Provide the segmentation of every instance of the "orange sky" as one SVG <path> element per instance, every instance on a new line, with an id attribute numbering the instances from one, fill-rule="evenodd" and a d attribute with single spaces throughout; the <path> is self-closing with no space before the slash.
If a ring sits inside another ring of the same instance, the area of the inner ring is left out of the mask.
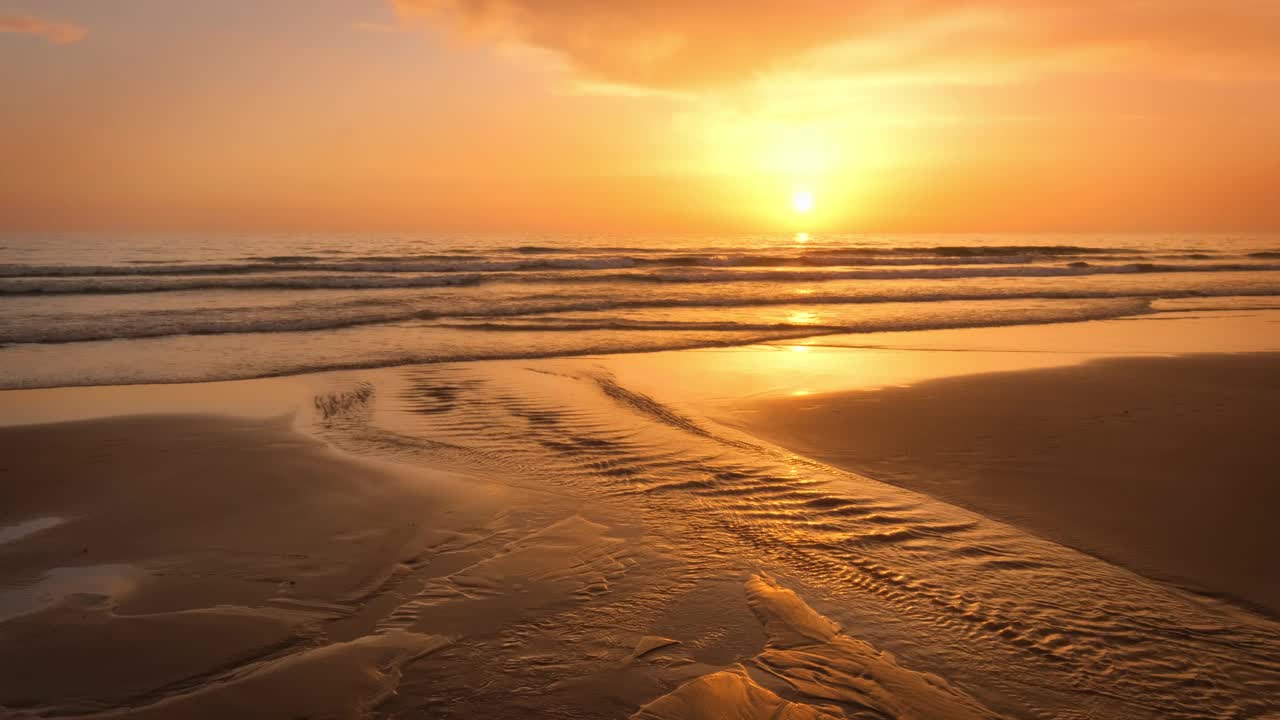
<path id="1" fill-rule="evenodd" d="M 1280 3 L 1273 0 L 790 0 L 616 0 L 221 0 L 204 4 L 162 0 L 0 0 L 0 229 L 98 229 L 641 231 L 907 230 L 911 231 L 1280 230 Z M 798 217 L 789 200 L 800 189 L 813 191 L 818 207 Z"/>

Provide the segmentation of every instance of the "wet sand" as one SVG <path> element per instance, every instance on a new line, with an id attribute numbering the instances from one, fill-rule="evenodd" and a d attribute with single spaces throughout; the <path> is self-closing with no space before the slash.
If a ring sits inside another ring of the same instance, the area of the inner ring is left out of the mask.
<path id="1" fill-rule="evenodd" d="M 287 417 L 271 421 L 197 416 L 141 416 L 0 429 L 3 470 L 0 561 L 0 713 L 7 717 L 198 718 L 362 718 L 402 700 L 458 717 L 506 717 L 576 708 L 579 716 L 689 719 L 724 717 L 843 717 L 847 708 L 903 708 L 951 717 L 996 717 L 979 702 L 941 679 L 915 671 L 842 632 L 789 590 L 732 562 L 702 576 L 697 589 L 672 582 L 673 558 L 637 526 L 576 502 L 463 476 L 352 458 L 292 429 Z M 454 681 L 475 688 L 559 667 L 564 678 L 530 690 L 545 703 L 480 708 L 447 690 Z M 583 638 L 594 622 L 579 613 L 616 593 L 633 603 L 656 591 L 679 609 L 665 617 L 630 609 Z M 565 647 L 583 643 L 590 651 L 571 668 Z M 839 674 L 815 679 L 808 668 L 829 663 Z"/>
<path id="2" fill-rule="evenodd" d="M 291 431 L 287 422 L 156 416 L 0 429 L 0 454 L 5 482 L 0 488 L 0 525 L 22 518 L 47 518 L 50 522 L 0 545 L 0 707 L 48 716 L 116 709 L 141 717 L 299 716 L 339 711 L 375 702 L 394 687 L 391 678 L 404 663 L 447 644 L 444 636 L 409 631 L 325 643 L 333 623 L 432 549 L 458 541 L 458 528 L 487 515 L 503 495 L 494 488 L 463 488 L 448 473 L 410 473 L 341 456 L 319 442 Z"/>
<path id="3" fill-rule="evenodd" d="M 0 394 L 0 510 L 0 717 L 637 718 L 877 717 L 1254 718 L 1280 713 L 1280 631 L 1274 618 L 1130 572 L 1137 560 L 1086 552 L 995 506 L 1020 497 L 1013 473 L 1033 469 L 1055 502 L 1028 506 L 1081 533 L 1105 516 L 1198 558 L 1276 544 L 1256 522 L 1276 498 L 1240 468 L 1268 468 L 1269 456 L 1231 433 L 1270 426 L 1250 409 L 1272 407 L 1275 355 L 1095 361 L 1054 350 L 1040 355 L 756 346 L 732 351 L 447 364 L 215 384 L 18 391 Z M 873 399 L 902 395 L 900 425 L 883 418 L 865 449 L 888 467 L 905 467 L 909 448 L 938 447 L 939 487 L 965 467 L 1006 480 L 975 495 L 983 506 L 904 477 L 879 481 L 795 454 L 812 437 L 839 447 L 853 426 L 843 420 L 813 421 L 831 403 L 887 408 Z M 954 418 L 911 393 L 953 385 L 970 393 L 946 407 L 980 409 L 976 417 Z M 1197 481 L 1190 469 L 1210 441 L 1236 459 L 1214 464 L 1215 482 Z M 1102 479 L 1061 478 L 1057 462 L 1085 471 L 1098 460 L 1130 465 Z M 920 382 L 957 368 L 1020 366 L 1043 369 Z M 1059 439 L 1015 464 L 1002 436 L 1035 445 L 1053 430 Z M 780 394 L 906 382 L 915 387 L 777 399 Z M 1220 594 L 1250 572 L 1237 568 L 1201 581 Z M 1056 425 L 1035 430 L 1040 400 L 1055 402 Z M 1020 409 L 1014 423 L 999 426 L 997 397 Z M 1113 333 L 1130 325 L 1101 323 L 1078 332 Z M 1023 384 L 998 395 L 991 384 L 1004 378 Z M 1264 566 L 1252 576 L 1263 589 L 1273 574 Z M 758 436 L 788 428 L 775 445 Z M 1238 498 L 1253 487 L 1253 508 Z"/>
<path id="4" fill-rule="evenodd" d="M 1280 615 L 1280 573 L 1275 572 L 1274 548 L 1280 547 L 1280 526 L 1274 517 L 1280 502 L 1280 430 L 1273 413 L 1280 404 L 1280 354 L 1263 354 L 1101 359 L 1068 367 L 975 375 L 927 381 L 913 386 L 768 400 L 734 420 L 742 427 L 810 457 L 952 502 L 1135 569 L 1210 594 L 1221 594 Z"/>

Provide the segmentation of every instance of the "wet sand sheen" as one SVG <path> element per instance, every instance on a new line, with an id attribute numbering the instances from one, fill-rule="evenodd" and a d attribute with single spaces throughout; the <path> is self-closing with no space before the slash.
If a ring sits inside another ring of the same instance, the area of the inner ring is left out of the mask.
<path id="1" fill-rule="evenodd" d="M 1280 615 L 1280 583 L 1271 549 L 1280 546 L 1280 529 L 1273 516 L 1280 503 L 1280 430 L 1272 414 L 1280 399 L 1280 354 L 1257 354 L 1105 359 L 1069 367 L 946 378 L 908 387 L 771 400 L 735 417 L 739 426 L 811 457 L 937 497 L 1022 526 L 1041 535 L 1210 594 L 1224 594 Z"/>

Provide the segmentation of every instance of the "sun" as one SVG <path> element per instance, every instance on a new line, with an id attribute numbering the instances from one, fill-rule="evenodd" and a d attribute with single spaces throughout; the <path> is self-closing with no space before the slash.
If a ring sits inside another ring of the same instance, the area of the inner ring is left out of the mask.
<path id="1" fill-rule="evenodd" d="M 797 190 L 792 194 L 791 203 L 794 211 L 801 214 L 807 214 L 813 211 L 815 207 L 815 197 L 811 190 Z"/>

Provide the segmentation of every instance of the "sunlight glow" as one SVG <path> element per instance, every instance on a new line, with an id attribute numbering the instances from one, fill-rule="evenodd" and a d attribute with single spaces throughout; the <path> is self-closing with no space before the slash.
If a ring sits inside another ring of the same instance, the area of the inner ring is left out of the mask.
<path id="1" fill-rule="evenodd" d="M 810 311 L 794 311 L 787 317 L 787 322 L 791 324 L 808 325 L 818 323 L 819 317 L 817 313 Z"/>
<path id="2" fill-rule="evenodd" d="M 811 190 L 795 190 L 792 195 L 792 206 L 796 213 L 807 214 L 813 211 L 815 207 L 815 199 Z"/>

